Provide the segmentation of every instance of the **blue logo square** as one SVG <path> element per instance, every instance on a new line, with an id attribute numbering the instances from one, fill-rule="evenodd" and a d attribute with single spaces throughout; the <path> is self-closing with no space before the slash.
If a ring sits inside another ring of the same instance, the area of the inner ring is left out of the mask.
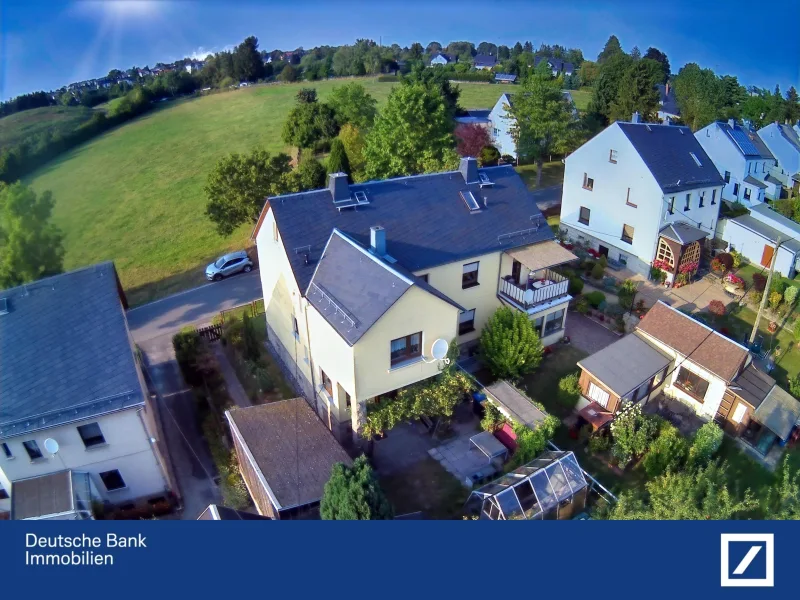
<path id="1" fill-rule="evenodd" d="M 731 541 L 729 544 L 728 576 L 733 580 L 738 579 L 762 579 L 766 577 L 767 570 L 766 566 L 767 564 L 766 557 L 767 555 L 765 542 L 751 541 Z M 751 549 L 759 548 L 757 552 Z M 737 570 L 742 570 L 742 572 L 737 572 Z"/>

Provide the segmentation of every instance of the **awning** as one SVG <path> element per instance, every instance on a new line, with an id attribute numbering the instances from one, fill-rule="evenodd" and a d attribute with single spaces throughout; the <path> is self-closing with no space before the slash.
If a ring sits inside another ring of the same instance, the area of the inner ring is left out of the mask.
<path id="1" fill-rule="evenodd" d="M 754 419 L 777 435 L 781 440 L 786 440 L 800 417 L 800 402 L 779 386 L 775 385 L 753 415 Z"/>
<path id="2" fill-rule="evenodd" d="M 757 179 L 751 175 L 749 175 L 744 178 L 744 183 L 746 183 L 765 190 L 767 186 L 762 182 Z"/>
<path id="3" fill-rule="evenodd" d="M 614 415 L 595 401 L 591 401 L 589 405 L 580 410 L 578 414 L 591 425 L 595 431 L 601 428 L 613 419 Z"/>
<path id="4" fill-rule="evenodd" d="M 546 241 L 524 247 L 506 251 L 507 254 L 533 271 L 537 271 L 542 269 L 559 265 L 579 259 L 578 257 L 559 244 L 553 241 Z"/>
<path id="5" fill-rule="evenodd" d="M 536 407 L 528 397 L 505 381 L 500 380 L 483 389 L 489 399 L 496 403 L 499 409 L 516 422 L 533 429 L 546 419 L 547 414 Z"/>
<path id="6" fill-rule="evenodd" d="M 688 244 L 705 238 L 709 236 L 709 232 L 703 230 L 684 222 L 675 222 L 665 225 L 660 232 L 661 236 L 674 241 L 684 246 Z"/>

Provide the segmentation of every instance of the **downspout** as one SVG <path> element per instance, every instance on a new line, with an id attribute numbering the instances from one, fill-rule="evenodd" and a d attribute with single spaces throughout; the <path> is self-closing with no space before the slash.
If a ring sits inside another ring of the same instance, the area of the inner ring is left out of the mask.
<path id="1" fill-rule="evenodd" d="M 136 413 L 139 418 L 146 436 L 150 448 L 155 457 L 160 469 L 162 472 L 162 478 L 164 482 L 164 487 L 166 492 L 173 491 L 168 487 L 167 483 L 170 482 L 165 466 L 162 461 L 162 458 L 156 448 L 152 448 L 157 442 L 156 438 L 149 432 L 145 421 L 142 415 L 143 407 L 136 410 Z"/>

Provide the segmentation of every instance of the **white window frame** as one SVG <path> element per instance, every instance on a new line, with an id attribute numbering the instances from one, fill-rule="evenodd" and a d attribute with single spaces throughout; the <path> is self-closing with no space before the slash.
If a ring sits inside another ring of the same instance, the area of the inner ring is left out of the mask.
<path id="1" fill-rule="evenodd" d="M 747 406 L 743 403 L 739 402 L 734 412 L 731 417 L 732 421 L 737 424 L 741 424 L 742 421 L 747 411 Z"/>
<path id="2" fill-rule="evenodd" d="M 589 382 L 589 387 L 587 392 L 587 396 L 592 400 L 596 402 L 604 408 L 607 408 L 610 398 L 610 394 L 606 391 L 601 388 L 593 382 Z"/>

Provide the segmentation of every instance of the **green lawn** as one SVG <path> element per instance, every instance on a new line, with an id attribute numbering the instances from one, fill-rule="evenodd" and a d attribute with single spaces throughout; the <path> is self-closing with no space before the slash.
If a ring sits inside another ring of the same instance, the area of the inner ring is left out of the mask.
<path id="1" fill-rule="evenodd" d="M 541 187 L 546 187 L 562 183 L 564 174 L 564 164 L 560 159 L 543 163 Z M 537 171 L 537 166 L 534 164 L 516 166 L 516 170 L 524 180 L 529 189 L 536 189 Z"/>
<path id="2" fill-rule="evenodd" d="M 4 117 L 0 121 L 0 148 L 16 144 L 35 135 L 50 131 L 54 132 L 59 131 L 62 135 L 72 131 L 92 117 L 93 110 L 85 107 L 75 107 L 57 106 L 55 107 L 43 107 L 20 112 Z"/>
<path id="3" fill-rule="evenodd" d="M 578 90 L 569 90 L 572 97 L 576 107 L 580 111 L 586 111 L 591 100 L 592 96 L 592 92 L 591 88 L 585 88 Z"/>
<path id="4" fill-rule="evenodd" d="M 27 181 L 38 191 L 51 190 L 55 197 L 54 221 L 64 231 L 66 248 L 65 267 L 70 269 L 104 260 L 114 260 L 131 303 L 136 305 L 204 282 L 202 267 L 221 253 L 246 246 L 252 227 L 247 224 L 228 237 L 219 236 L 204 213 L 205 199 L 203 188 L 207 176 L 218 159 L 232 152 L 246 152 L 259 144 L 271 151 L 287 150 L 279 134 L 300 87 L 316 87 L 323 101 L 334 87 L 345 82 L 333 81 L 258 86 L 169 103 L 66 154 L 34 173 Z M 460 83 L 462 107 L 491 107 L 505 88 L 497 85 Z M 384 103 L 394 83 L 380 83 L 368 78 L 361 81 L 379 103 Z"/>

